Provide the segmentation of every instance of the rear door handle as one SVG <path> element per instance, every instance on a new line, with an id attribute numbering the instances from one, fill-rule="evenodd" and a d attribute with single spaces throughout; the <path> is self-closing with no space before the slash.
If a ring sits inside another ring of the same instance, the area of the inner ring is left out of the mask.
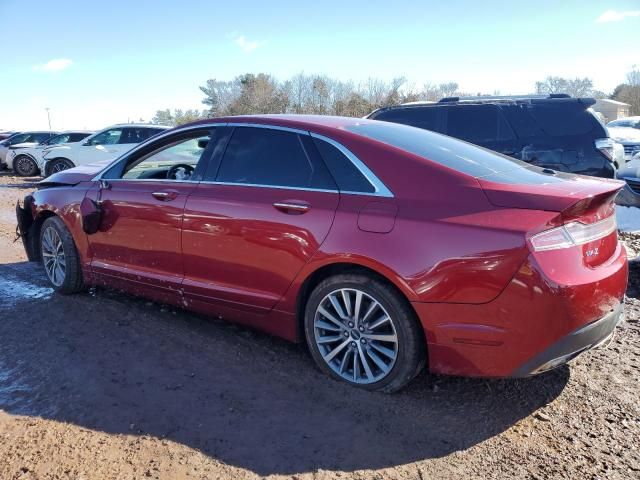
<path id="1" fill-rule="evenodd" d="M 285 213 L 290 214 L 302 214 L 307 212 L 310 208 L 310 204 L 299 202 L 286 201 L 282 202 L 276 202 L 272 205 L 277 209 Z"/>
<path id="2" fill-rule="evenodd" d="M 157 192 L 153 192 L 151 195 L 155 198 L 162 201 L 169 201 L 173 200 L 178 196 L 178 192 L 174 191 L 161 191 Z"/>

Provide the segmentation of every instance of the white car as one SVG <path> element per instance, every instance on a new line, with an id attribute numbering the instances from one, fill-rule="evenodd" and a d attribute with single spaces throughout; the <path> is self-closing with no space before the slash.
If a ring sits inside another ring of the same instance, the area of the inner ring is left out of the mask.
<path id="1" fill-rule="evenodd" d="M 640 116 L 619 119 L 608 123 L 607 125 L 610 135 L 613 139 L 624 147 L 624 156 L 626 161 L 631 160 L 636 154 L 640 153 Z"/>
<path id="2" fill-rule="evenodd" d="M 41 143 L 34 146 L 22 144 L 15 145 L 10 147 L 6 157 L 6 163 L 8 168 L 14 170 L 17 175 L 26 177 L 37 175 L 42 159 L 42 155 L 46 148 L 56 145 L 79 142 L 93 133 L 89 131 L 67 131 L 49 138 Z"/>
<path id="3" fill-rule="evenodd" d="M 30 131 L 26 132 L 17 133 L 0 142 L 0 169 L 5 167 L 6 156 L 10 147 L 18 145 L 30 146 L 34 146 L 44 141 L 57 134 L 59 132 L 43 131 Z"/>
<path id="4" fill-rule="evenodd" d="M 102 161 L 115 159 L 146 139 L 170 128 L 165 126 L 145 124 L 122 124 L 109 127 L 88 137 L 82 142 L 44 148 L 40 171 L 46 176 L 77 166 Z"/>

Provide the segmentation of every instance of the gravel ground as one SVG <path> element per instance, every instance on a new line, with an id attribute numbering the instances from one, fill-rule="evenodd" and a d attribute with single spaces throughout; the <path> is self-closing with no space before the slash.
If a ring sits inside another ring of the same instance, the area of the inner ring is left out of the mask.
<path id="1" fill-rule="evenodd" d="M 69 297 L 52 294 L 38 265 L 27 264 L 20 242 L 15 243 L 14 203 L 31 189 L 30 181 L 0 173 L 0 479 L 257 478 L 261 477 L 310 479 L 545 478 L 640 478 L 640 299 L 640 264 L 632 263 L 625 319 L 609 347 L 585 353 L 568 366 L 530 379 L 493 381 L 421 375 L 409 388 L 395 395 L 365 393 L 335 382 L 318 372 L 302 347 L 231 325 L 103 289 Z M 625 241 L 640 252 L 640 237 L 625 234 Z"/>

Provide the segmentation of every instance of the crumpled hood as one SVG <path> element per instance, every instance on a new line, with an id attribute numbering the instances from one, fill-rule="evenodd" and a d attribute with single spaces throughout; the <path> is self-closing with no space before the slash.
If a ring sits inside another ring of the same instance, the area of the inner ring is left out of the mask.
<path id="1" fill-rule="evenodd" d="M 618 178 L 640 178 L 640 158 L 634 158 L 626 163 L 624 167 L 618 171 Z"/>
<path id="2" fill-rule="evenodd" d="M 622 143 L 640 143 L 640 129 L 633 128 L 629 127 L 608 127 L 609 133 L 611 138 L 616 141 Z"/>
<path id="3" fill-rule="evenodd" d="M 106 160 L 97 162 L 73 168 L 56 173 L 39 182 L 38 185 L 45 186 L 53 184 L 60 185 L 75 185 L 82 182 L 89 181 L 95 177 L 100 172 L 113 162 L 113 160 Z"/>

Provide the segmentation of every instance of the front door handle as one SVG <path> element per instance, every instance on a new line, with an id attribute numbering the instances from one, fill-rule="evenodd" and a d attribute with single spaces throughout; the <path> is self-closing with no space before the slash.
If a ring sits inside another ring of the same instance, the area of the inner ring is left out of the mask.
<path id="1" fill-rule="evenodd" d="M 177 197 L 178 193 L 179 192 L 171 191 L 160 191 L 158 192 L 153 192 L 151 195 L 155 198 L 162 201 L 169 201 L 173 200 Z"/>
<path id="2" fill-rule="evenodd" d="M 310 205 L 306 203 L 298 202 L 284 201 L 286 202 L 276 202 L 272 205 L 277 209 L 285 213 L 290 214 L 301 214 L 305 213 L 310 210 Z"/>

